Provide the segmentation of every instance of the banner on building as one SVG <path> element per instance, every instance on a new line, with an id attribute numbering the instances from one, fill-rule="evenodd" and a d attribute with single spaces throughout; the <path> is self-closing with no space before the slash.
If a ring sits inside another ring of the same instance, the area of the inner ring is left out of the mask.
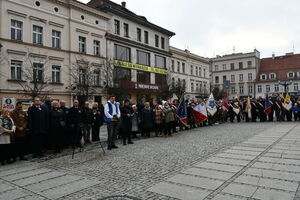
<path id="1" fill-rule="evenodd" d="M 167 74 L 168 72 L 168 70 L 164 69 L 158 68 L 142 65 L 129 62 L 117 60 L 114 60 L 114 66 L 116 67 L 120 67 L 132 69 L 144 71 L 155 73 L 162 74 Z"/>
<path id="2" fill-rule="evenodd" d="M 2 100 L 2 109 L 6 109 L 10 111 L 14 110 L 15 106 L 15 98 L 9 98 L 3 97 Z"/>

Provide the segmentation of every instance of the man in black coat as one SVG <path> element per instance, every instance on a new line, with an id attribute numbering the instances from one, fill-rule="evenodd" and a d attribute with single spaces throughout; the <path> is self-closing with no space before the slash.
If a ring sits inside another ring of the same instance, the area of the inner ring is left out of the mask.
<path id="1" fill-rule="evenodd" d="M 66 120 L 66 125 L 67 125 L 64 129 L 65 133 L 64 146 L 67 147 L 71 145 L 71 138 L 69 124 L 70 126 L 69 121 L 69 109 L 70 108 L 66 107 L 66 102 L 63 100 L 61 100 L 60 103 L 60 109 L 64 112 Z"/>
<path id="2" fill-rule="evenodd" d="M 79 103 L 76 99 L 73 103 L 73 107 L 70 108 L 69 113 L 69 119 L 68 117 L 70 128 L 72 141 L 71 142 L 73 148 L 75 148 L 75 146 L 77 146 L 81 148 L 82 146 L 80 142 L 82 137 L 81 131 L 82 119 L 82 111 L 79 107 Z"/>
<path id="3" fill-rule="evenodd" d="M 92 139 L 93 143 L 95 141 L 99 141 L 100 139 L 100 128 L 103 124 L 103 113 L 102 115 L 101 111 L 98 106 L 98 103 L 94 103 L 93 106 L 92 111 L 93 115 L 93 119 L 92 134 Z"/>
<path id="4" fill-rule="evenodd" d="M 39 157 L 43 157 L 42 151 L 44 139 L 46 132 L 48 128 L 48 118 L 47 111 L 45 107 L 41 106 L 41 99 L 36 97 L 34 100 L 34 104 L 29 108 L 28 113 L 28 125 L 30 132 L 32 135 L 32 148 L 33 158 Z"/>
<path id="5" fill-rule="evenodd" d="M 122 125 L 122 133 L 123 145 L 126 145 L 126 140 L 128 140 L 128 144 L 133 144 L 133 142 L 131 140 L 131 136 L 132 120 L 131 122 L 132 114 L 132 110 L 129 104 L 130 102 L 127 98 L 125 101 L 124 99 L 124 105 L 120 108 L 121 114 L 122 121 L 121 119 Z"/>
<path id="6" fill-rule="evenodd" d="M 82 110 L 82 130 L 84 138 L 85 144 L 91 144 L 90 138 L 92 125 L 93 125 L 94 119 L 93 113 L 91 108 L 89 108 L 89 102 L 85 102 L 84 108 Z"/>

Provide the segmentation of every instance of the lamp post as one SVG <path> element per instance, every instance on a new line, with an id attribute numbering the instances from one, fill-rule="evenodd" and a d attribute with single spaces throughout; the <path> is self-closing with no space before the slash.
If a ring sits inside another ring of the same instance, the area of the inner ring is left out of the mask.
<path id="1" fill-rule="evenodd" d="M 287 92 L 287 87 L 292 84 L 292 80 L 288 81 L 280 81 L 279 79 L 278 84 L 283 86 L 284 88 L 284 96 Z"/>

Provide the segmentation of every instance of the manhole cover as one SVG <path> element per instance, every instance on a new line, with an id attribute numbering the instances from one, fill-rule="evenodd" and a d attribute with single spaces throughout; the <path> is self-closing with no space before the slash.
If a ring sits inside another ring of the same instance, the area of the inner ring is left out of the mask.
<path id="1" fill-rule="evenodd" d="M 110 197 L 106 197 L 100 200 L 141 200 L 139 198 L 127 196 L 108 196 Z"/>

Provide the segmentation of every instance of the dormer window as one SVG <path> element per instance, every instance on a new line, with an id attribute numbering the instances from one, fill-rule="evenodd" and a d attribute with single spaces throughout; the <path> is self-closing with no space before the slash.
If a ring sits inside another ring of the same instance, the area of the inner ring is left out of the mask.
<path id="1" fill-rule="evenodd" d="M 270 73 L 269 76 L 270 79 L 276 79 L 276 74 L 274 73 Z"/>
<path id="2" fill-rule="evenodd" d="M 287 78 L 294 78 L 294 72 L 288 72 L 287 76 L 289 77 Z"/>
<path id="3" fill-rule="evenodd" d="M 266 80 L 267 79 L 267 75 L 265 74 L 261 74 L 260 79 L 262 80 Z"/>

